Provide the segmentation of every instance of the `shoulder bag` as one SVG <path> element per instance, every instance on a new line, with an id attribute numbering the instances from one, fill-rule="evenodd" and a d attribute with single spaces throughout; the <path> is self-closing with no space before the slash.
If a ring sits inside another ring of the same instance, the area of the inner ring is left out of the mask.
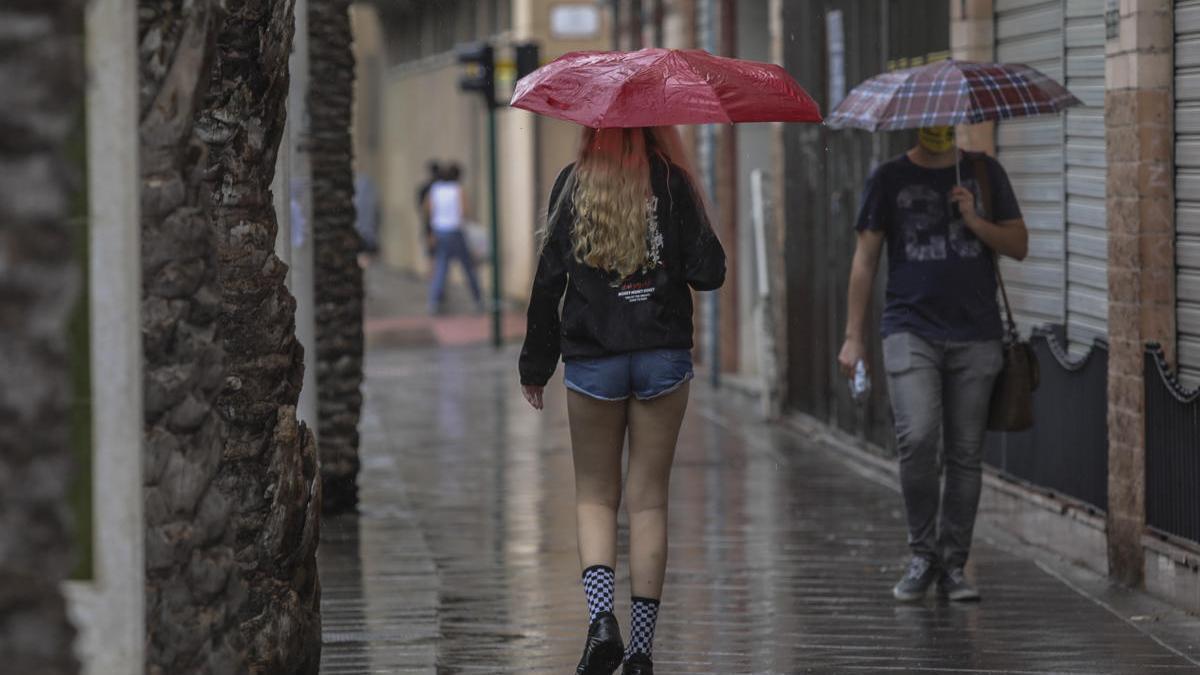
<path id="1" fill-rule="evenodd" d="M 1022 431 L 1033 427 L 1033 393 L 1039 383 L 1040 370 L 1036 356 L 1030 344 L 1020 339 L 1001 273 L 998 254 L 993 256 L 994 267 L 1004 307 L 1003 366 L 996 379 L 990 402 L 987 429 L 991 431 Z M 982 203 L 988 218 L 992 218 L 992 207 L 990 181 L 985 160 L 978 156 L 974 161 L 974 173 L 980 189 Z"/>

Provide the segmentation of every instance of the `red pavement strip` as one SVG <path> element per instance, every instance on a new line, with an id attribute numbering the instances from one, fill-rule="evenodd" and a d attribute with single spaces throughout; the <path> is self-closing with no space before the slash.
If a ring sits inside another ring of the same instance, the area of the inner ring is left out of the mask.
<path id="1" fill-rule="evenodd" d="M 409 316 L 366 319 L 364 328 L 368 342 L 387 342 L 400 337 L 404 343 L 418 346 L 422 343 L 439 346 L 467 346 L 487 343 L 491 338 L 491 317 L 487 315 L 465 315 L 461 316 Z M 505 341 L 523 338 L 525 330 L 525 318 L 523 314 L 509 313 L 503 316 L 502 328 Z"/>

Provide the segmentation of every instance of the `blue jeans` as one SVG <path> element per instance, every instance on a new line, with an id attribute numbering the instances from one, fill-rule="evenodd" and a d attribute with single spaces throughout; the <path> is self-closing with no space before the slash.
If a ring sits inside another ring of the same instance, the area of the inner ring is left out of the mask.
<path id="1" fill-rule="evenodd" d="M 429 300 L 430 309 L 436 311 L 441 305 L 444 297 L 446 281 L 451 261 L 458 260 L 462 266 L 476 303 L 480 303 L 482 298 L 474 262 L 468 247 L 464 233 L 460 230 L 444 232 L 434 232 L 435 246 L 434 253 L 435 259 L 434 274 L 430 289 Z"/>
<path id="2" fill-rule="evenodd" d="M 610 401 L 627 400 L 631 395 L 640 400 L 652 399 L 674 391 L 694 377 L 691 353 L 688 349 L 658 349 L 596 358 L 577 358 L 566 361 L 564 365 L 564 376 L 566 387 L 594 399 Z"/>
<path id="3" fill-rule="evenodd" d="M 934 342 L 910 333 L 897 333 L 883 339 L 883 355 L 894 418 L 900 466 L 901 485 L 909 529 L 908 543 L 913 554 L 951 568 L 961 567 L 968 558 L 981 490 L 982 446 L 994 381 L 1003 364 L 1001 341 L 959 342 Z M 944 447 L 944 458 L 939 467 L 939 445 Z M 944 467 L 945 487 L 940 485 Z"/>

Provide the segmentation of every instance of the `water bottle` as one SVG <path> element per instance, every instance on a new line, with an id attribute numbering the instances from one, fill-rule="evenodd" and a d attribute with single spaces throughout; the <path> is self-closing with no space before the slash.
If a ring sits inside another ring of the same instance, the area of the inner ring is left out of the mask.
<path id="1" fill-rule="evenodd" d="M 857 402 L 864 402 L 870 393 L 871 383 L 864 361 L 860 359 L 856 363 L 853 375 L 849 382 L 852 398 Z"/>

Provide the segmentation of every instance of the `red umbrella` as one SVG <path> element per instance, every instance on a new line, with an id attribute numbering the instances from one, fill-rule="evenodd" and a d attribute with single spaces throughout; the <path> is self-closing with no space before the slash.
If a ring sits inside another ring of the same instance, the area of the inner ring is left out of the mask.
<path id="1" fill-rule="evenodd" d="M 511 106 L 595 128 L 660 126 L 691 124 L 757 122 L 821 122 L 817 104 L 779 65 L 714 56 L 702 50 L 674 50 L 653 48 L 632 52 L 570 52 L 517 82 Z"/>

